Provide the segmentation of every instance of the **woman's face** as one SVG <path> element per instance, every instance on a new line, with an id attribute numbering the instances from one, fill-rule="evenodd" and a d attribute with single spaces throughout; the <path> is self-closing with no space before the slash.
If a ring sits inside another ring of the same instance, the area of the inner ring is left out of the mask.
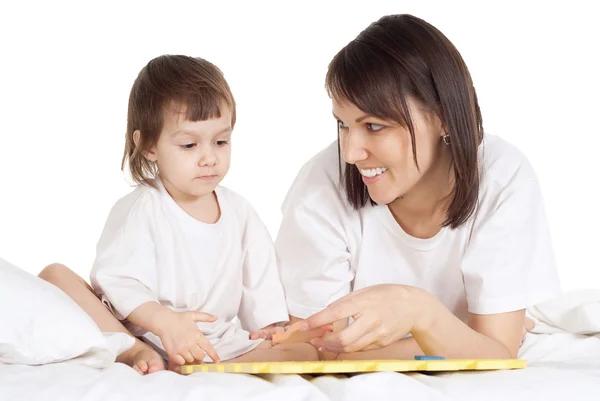
<path id="1" fill-rule="evenodd" d="M 443 162 L 444 143 L 442 139 L 444 132 L 441 122 L 435 114 L 427 111 L 417 101 L 407 99 L 415 133 L 416 151 L 419 168 L 415 165 L 409 129 L 399 124 L 373 117 L 365 113 L 349 102 L 333 99 L 333 113 L 338 122 L 340 147 L 345 161 L 356 166 L 359 171 L 371 197 L 377 204 L 386 205 L 401 197 L 405 196 L 416 188 L 424 185 L 424 178 Z"/>

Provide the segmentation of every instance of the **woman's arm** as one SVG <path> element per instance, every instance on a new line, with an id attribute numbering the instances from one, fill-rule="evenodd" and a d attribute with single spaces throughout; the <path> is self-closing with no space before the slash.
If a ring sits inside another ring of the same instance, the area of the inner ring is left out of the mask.
<path id="1" fill-rule="evenodd" d="M 417 355 L 424 355 L 414 338 L 405 338 L 385 347 L 363 351 L 337 354 L 336 360 L 383 360 L 388 359 L 411 360 Z"/>
<path id="2" fill-rule="evenodd" d="M 315 341 L 315 345 L 327 352 L 344 353 L 352 353 L 361 350 L 379 355 L 387 351 L 370 352 L 384 347 L 392 354 L 387 354 L 386 358 L 402 359 L 411 358 L 418 353 L 443 356 L 447 358 L 513 358 L 517 356 L 524 322 L 524 310 L 492 315 L 471 315 L 468 325 L 464 323 L 434 297 L 425 291 L 412 287 L 389 284 L 369 287 L 352 293 L 338 300 L 322 311 L 306 319 L 305 329 L 310 329 L 352 316 L 355 321 L 342 331 L 327 334 L 321 339 Z M 413 339 L 400 340 L 409 333 L 413 334 Z M 362 359 L 372 359 L 362 352 Z"/>
<path id="3" fill-rule="evenodd" d="M 468 326 L 455 316 L 440 302 L 428 293 L 423 293 L 416 296 L 424 301 L 423 305 L 424 309 L 423 317 L 412 332 L 413 336 L 426 355 L 440 355 L 449 358 L 467 358 L 490 359 L 496 358 L 507 359 L 516 358 L 522 339 L 522 333 L 525 321 L 525 310 L 486 315 L 469 314 Z"/>

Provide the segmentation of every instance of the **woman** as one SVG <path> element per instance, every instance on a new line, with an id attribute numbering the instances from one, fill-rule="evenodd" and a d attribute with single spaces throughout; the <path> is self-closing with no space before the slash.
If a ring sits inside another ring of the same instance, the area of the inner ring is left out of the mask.
<path id="1" fill-rule="evenodd" d="M 535 173 L 523 154 L 502 139 L 484 133 L 477 98 L 468 69 L 456 48 L 441 32 L 423 20 L 407 15 L 386 16 L 368 27 L 334 57 L 325 80 L 338 126 L 338 140 L 309 161 L 301 170 L 283 204 L 283 218 L 276 245 L 291 321 L 306 319 L 305 330 L 334 322 L 335 332 L 313 341 L 326 358 L 354 359 L 409 358 L 422 353 L 453 358 L 516 358 L 526 323 L 525 308 L 560 291 L 542 198 Z"/>

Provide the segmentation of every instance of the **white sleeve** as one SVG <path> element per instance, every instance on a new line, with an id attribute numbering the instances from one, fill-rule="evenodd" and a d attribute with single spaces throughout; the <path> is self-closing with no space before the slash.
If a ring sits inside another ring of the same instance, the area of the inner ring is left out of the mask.
<path id="1" fill-rule="evenodd" d="M 509 312 L 526 308 L 538 302 L 556 295 L 560 288 L 547 221 L 540 189 L 537 181 L 528 181 L 520 184 L 484 207 L 488 208 L 483 215 L 477 216 L 471 235 L 471 239 L 463 259 L 462 267 L 469 312 L 476 314 L 492 314 Z"/>
<path id="2" fill-rule="evenodd" d="M 285 297 L 279 276 L 273 242 L 267 229 L 253 208 L 248 205 L 248 216 L 243 238 L 244 249 L 243 272 L 243 288 L 241 304 L 238 316 L 244 329 L 250 331 L 257 330 L 274 323 L 285 322 L 289 320 L 288 312 L 285 303 Z"/>
<path id="3" fill-rule="evenodd" d="M 156 269 L 154 244 L 151 238 L 147 218 L 143 212 L 141 202 L 136 202 L 131 209 L 121 203 L 117 203 L 111 210 L 101 237 L 98 243 L 96 257 L 90 277 L 92 285 L 97 293 L 104 294 L 118 314 L 118 319 L 125 319 L 136 308 L 147 302 L 159 302 L 156 293 Z"/>
<path id="4" fill-rule="evenodd" d="M 280 272 L 285 292 L 289 312 L 292 317 L 305 318 L 325 308 L 331 303 L 349 293 L 354 275 L 351 266 L 351 257 L 343 220 L 346 207 L 341 201 L 335 188 L 331 182 L 332 188 L 305 187 L 301 190 L 290 189 L 291 196 L 282 208 L 282 221 L 275 244 Z"/>

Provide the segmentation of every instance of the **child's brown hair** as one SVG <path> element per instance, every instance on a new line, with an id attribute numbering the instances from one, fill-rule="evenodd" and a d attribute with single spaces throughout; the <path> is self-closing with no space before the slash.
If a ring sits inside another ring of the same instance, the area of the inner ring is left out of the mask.
<path id="1" fill-rule="evenodd" d="M 185 119 L 191 121 L 201 121 L 221 117 L 220 105 L 224 102 L 230 109 L 232 116 L 232 129 L 235 124 L 236 115 L 234 98 L 221 70 L 211 63 L 203 59 L 180 55 L 164 55 L 151 60 L 139 73 L 131 89 L 128 106 L 126 141 L 121 168 L 127 163 L 134 183 L 154 186 L 151 180 L 157 176 L 156 164 L 144 158 L 144 153 L 157 144 L 163 125 L 163 115 L 165 108 L 170 104 L 176 104 L 185 107 Z M 134 140 L 134 133 L 136 129 L 140 131 L 137 146 Z"/>

